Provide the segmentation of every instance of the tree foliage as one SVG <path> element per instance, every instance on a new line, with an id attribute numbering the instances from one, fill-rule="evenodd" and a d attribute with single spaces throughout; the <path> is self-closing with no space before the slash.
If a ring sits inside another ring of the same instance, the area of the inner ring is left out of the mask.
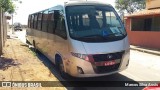
<path id="1" fill-rule="evenodd" d="M 131 13 L 130 14 L 136 11 L 144 9 L 146 5 L 145 4 L 145 0 L 115 0 L 115 4 L 116 10 L 117 8 L 120 12 L 123 11 L 127 11 L 127 13 Z"/>
<path id="2" fill-rule="evenodd" d="M 0 7 L 3 8 L 4 12 L 6 12 L 10 13 L 10 14 L 15 12 L 16 5 L 13 3 L 16 2 L 22 3 L 22 1 L 16 0 L 0 0 Z"/>

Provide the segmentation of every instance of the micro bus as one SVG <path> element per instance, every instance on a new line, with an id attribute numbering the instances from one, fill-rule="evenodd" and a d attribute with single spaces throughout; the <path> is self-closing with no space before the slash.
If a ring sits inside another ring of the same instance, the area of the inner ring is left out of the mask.
<path id="1" fill-rule="evenodd" d="M 62 5 L 58 5 L 51 8 L 46 9 L 29 15 L 28 22 L 28 28 L 26 31 L 26 36 L 27 42 L 29 42 L 33 45 L 35 49 L 37 49 L 45 55 L 58 69 L 61 75 L 64 77 L 68 74 L 75 77 L 94 77 L 108 75 L 120 72 L 120 71 L 124 70 L 128 67 L 129 61 L 130 52 L 128 38 L 126 31 L 122 22 L 119 16 L 113 7 L 109 4 L 99 2 L 91 1 L 79 1 L 75 2 L 66 2 Z"/>

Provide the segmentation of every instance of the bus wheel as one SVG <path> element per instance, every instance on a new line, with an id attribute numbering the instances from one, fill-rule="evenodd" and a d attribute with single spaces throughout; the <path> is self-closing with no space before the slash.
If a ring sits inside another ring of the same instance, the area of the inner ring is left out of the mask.
<path id="1" fill-rule="evenodd" d="M 33 45 L 34 49 L 33 49 L 35 53 L 37 52 L 36 45 L 35 46 L 35 41 L 33 39 Z"/>
<path id="2" fill-rule="evenodd" d="M 66 79 L 67 77 L 67 75 L 65 71 L 64 70 L 64 65 L 62 61 L 63 60 L 60 60 L 59 67 L 59 71 L 62 78 Z"/>
<path id="3" fill-rule="evenodd" d="M 57 59 L 57 64 L 56 65 L 62 78 L 65 78 L 63 79 L 67 78 L 67 75 L 64 70 L 64 65 L 61 58 L 59 57 L 57 57 L 58 61 Z"/>

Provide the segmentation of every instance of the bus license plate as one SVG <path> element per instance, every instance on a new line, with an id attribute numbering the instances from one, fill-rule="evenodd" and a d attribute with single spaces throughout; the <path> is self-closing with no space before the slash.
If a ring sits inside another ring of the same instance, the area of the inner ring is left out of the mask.
<path id="1" fill-rule="evenodd" d="M 108 61 L 104 63 L 105 66 L 109 66 L 114 65 L 117 63 L 114 61 Z"/>

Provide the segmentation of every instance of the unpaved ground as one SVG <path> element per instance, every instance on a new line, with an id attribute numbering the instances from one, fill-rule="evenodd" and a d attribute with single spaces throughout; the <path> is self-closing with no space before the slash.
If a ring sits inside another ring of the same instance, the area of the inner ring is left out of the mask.
<path id="1" fill-rule="evenodd" d="M 58 81 L 58 80 L 44 64 L 37 58 L 35 53 L 30 50 L 26 44 L 24 44 L 19 40 L 15 38 L 11 38 L 9 39 L 8 39 L 4 48 L 3 53 L 4 53 L 0 59 L 0 81 Z M 63 87 L 57 87 L 39 88 L 4 88 L 0 87 L 0 90 L 65 90 L 65 88 Z"/>

